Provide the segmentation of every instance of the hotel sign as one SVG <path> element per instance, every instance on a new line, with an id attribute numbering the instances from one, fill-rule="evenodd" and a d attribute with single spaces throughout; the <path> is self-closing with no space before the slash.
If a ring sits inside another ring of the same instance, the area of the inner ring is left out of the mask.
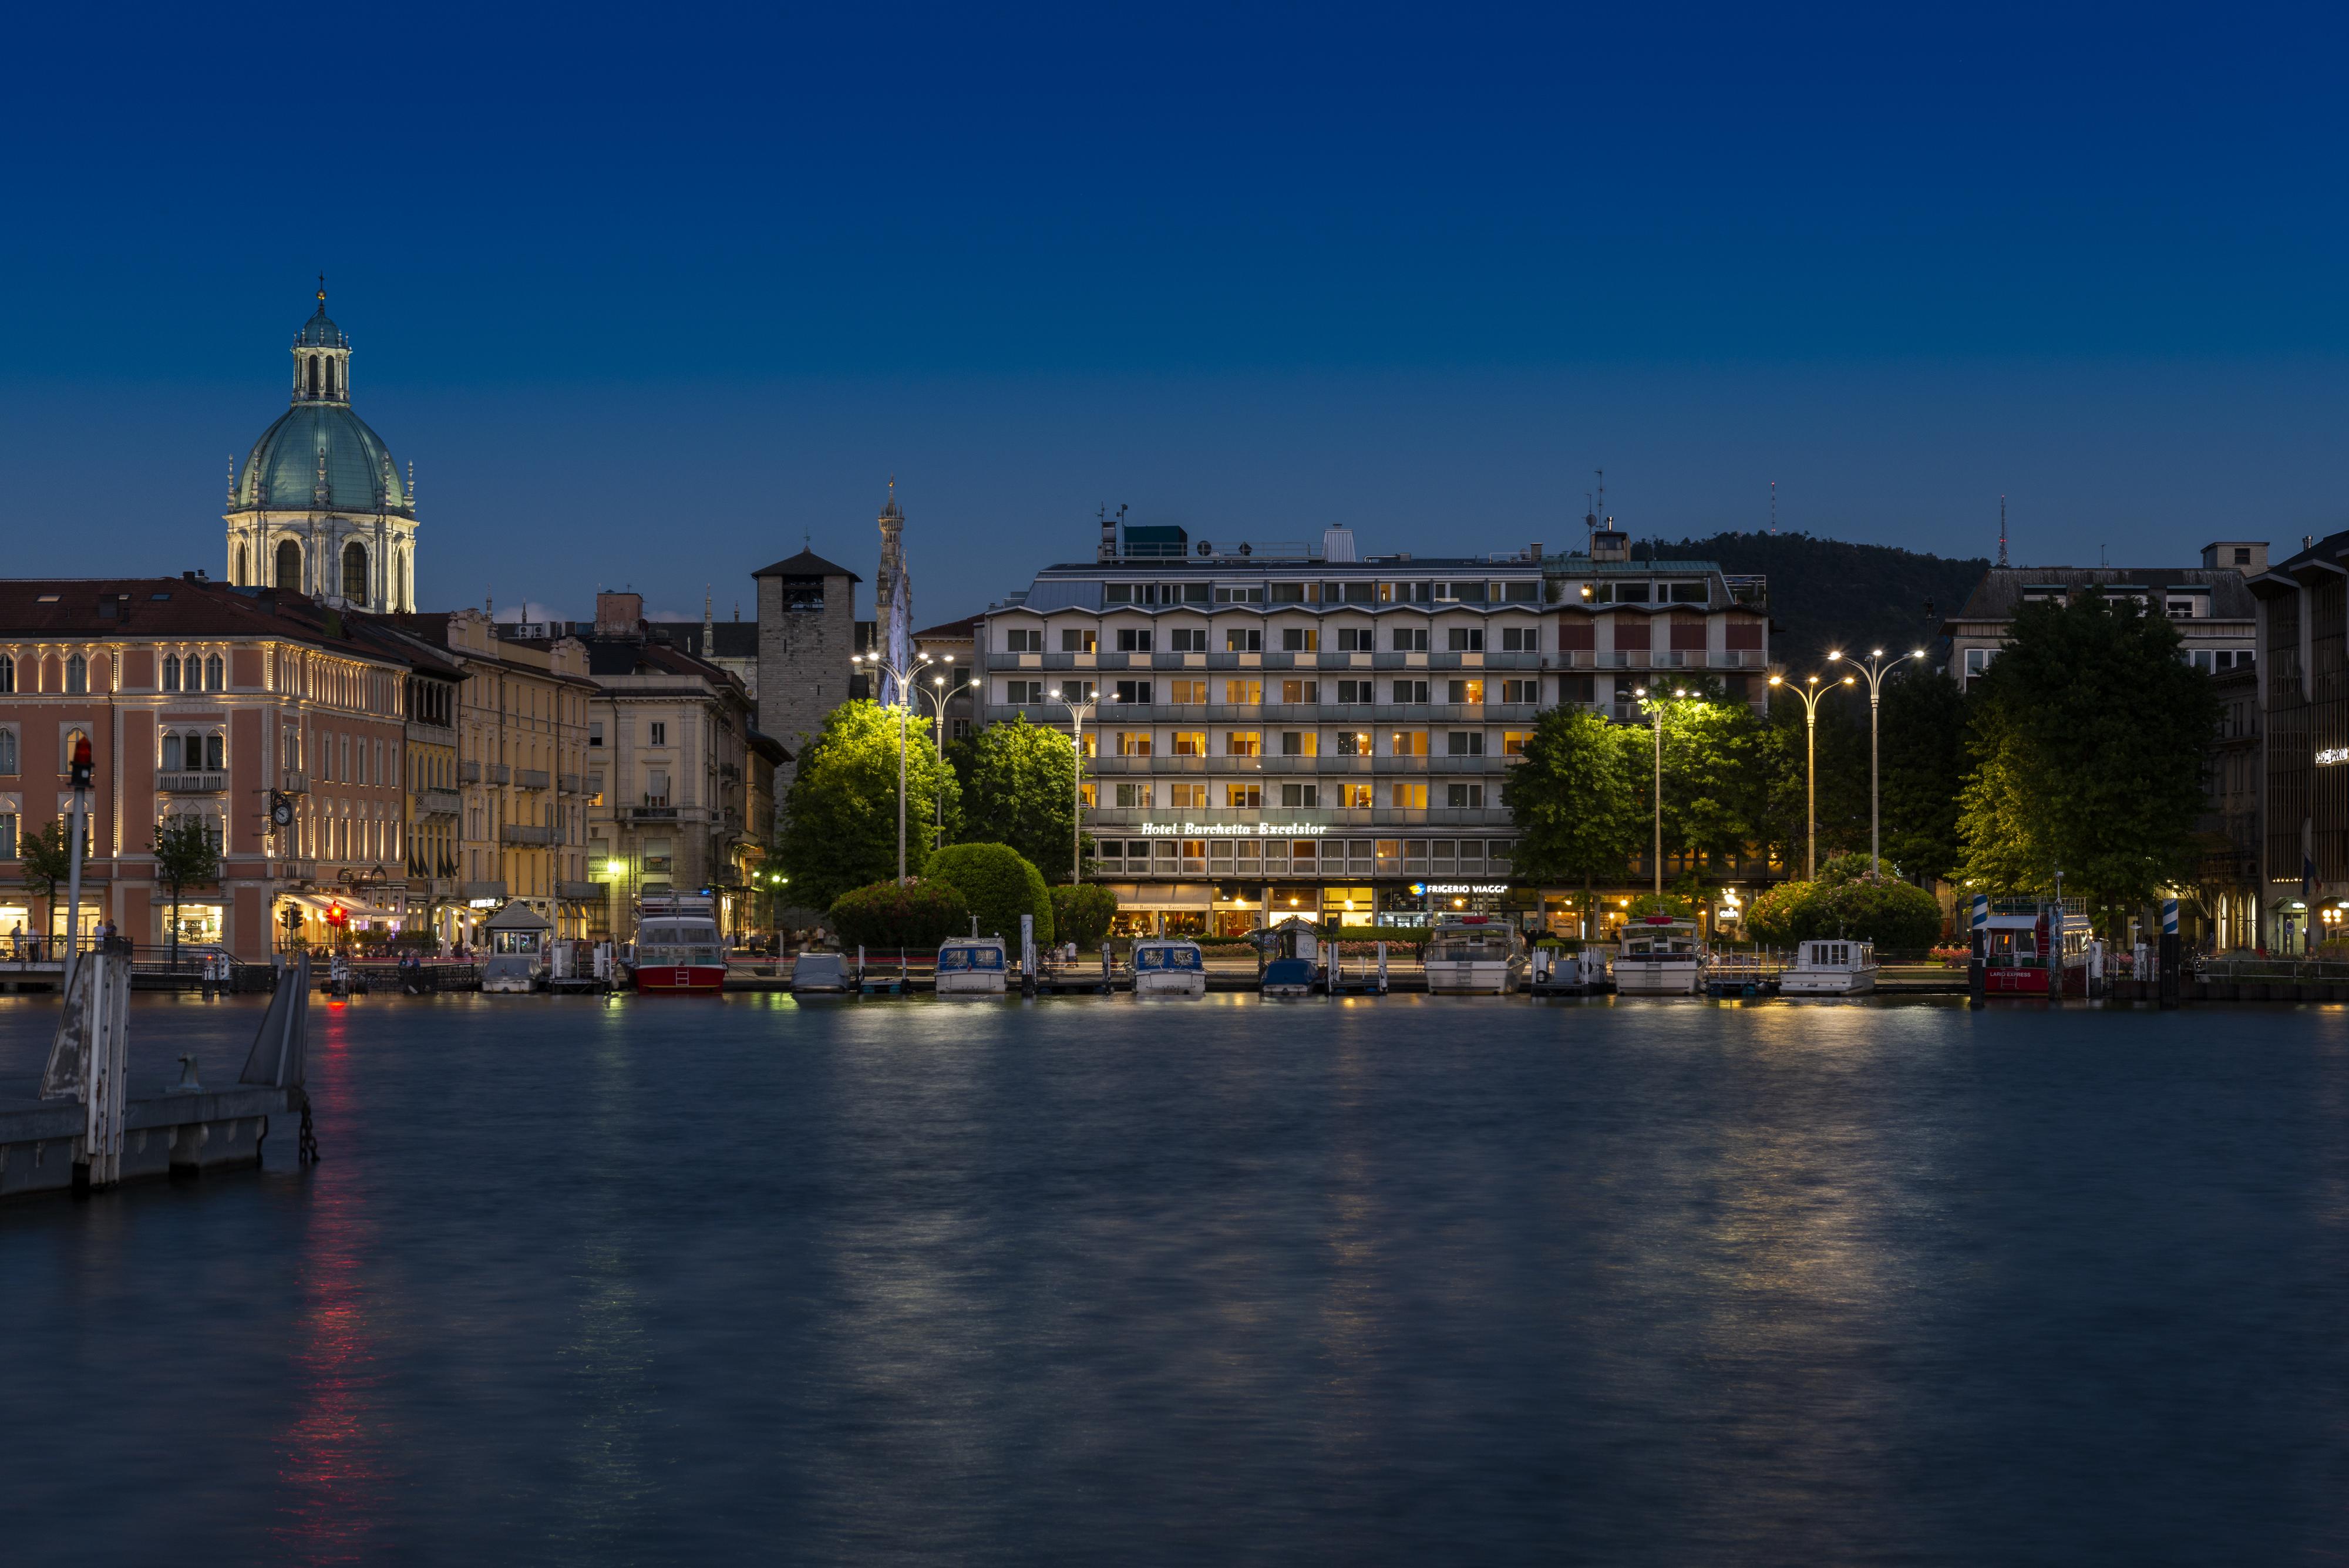
<path id="1" fill-rule="evenodd" d="M 1179 825 L 1163 824 L 1143 824 L 1138 830 L 1146 836 L 1174 836 L 1196 838 L 1241 836 L 1282 837 L 1319 836 L 1326 834 L 1328 827 L 1323 824 L 1288 825 L 1262 824 L 1229 826 L 1196 825 L 1185 822 Z"/>
<path id="2" fill-rule="evenodd" d="M 2322 766 L 2333 765 L 2349 763 L 2349 748 L 2321 749 L 2314 753 L 2313 761 L 2315 765 Z"/>
<path id="3" fill-rule="evenodd" d="M 1470 884 L 1463 883 L 1442 884 L 1413 884 L 1410 888 L 1414 895 L 1501 895 L 1511 891 L 1507 883 Z"/>

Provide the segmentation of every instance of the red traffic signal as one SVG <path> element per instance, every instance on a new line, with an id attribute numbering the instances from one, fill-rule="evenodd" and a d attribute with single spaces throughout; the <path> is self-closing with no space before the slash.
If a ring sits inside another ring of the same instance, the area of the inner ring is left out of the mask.
<path id="1" fill-rule="evenodd" d="M 77 790 L 91 786 L 93 763 L 90 742 L 86 734 L 77 733 L 69 761 L 69 785 Z"/>
<path id="2" fill-rule="evenodd" d="M 333 927 L 341 928 L 347 926 L 348 918 L 347 913 L 339 903 L 336 902 L 330 906 L 326 917 L 326 923 Z"/>

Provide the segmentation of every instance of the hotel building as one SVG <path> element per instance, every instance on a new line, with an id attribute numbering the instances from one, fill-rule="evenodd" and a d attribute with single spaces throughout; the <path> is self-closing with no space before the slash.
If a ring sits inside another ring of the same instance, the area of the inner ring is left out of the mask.
<path id="1" fill-rule="evenodd" d="M 1195 543 L 1182 528 L 1106 525 L 1096 561 L 1045 567 L 1028 588 L 988 608 L 973 629 L 986 723 L 1025 719 L 1080 732 L 1085 826 L 1096 846 L 1088 875 L 1114 887 L 1128 928 L 1236 932 L 1293 913 L 1357 924 L 1420 924 L 1435 909 L 1501 909 L 1571 923 L 1571 892 L 1540 889 L 1516 877 L 1506 776 L 1543 709 L 1571 702 L 1626 722 L 1638 716 L 1636 691 L 1651 680 L 1708 680 L 1760 708 L 1767 702 L 1768 624 L 1761 579 L 1727 576 L 1712 562 L 1633 559 L 1622 533 L 1597 531 L 1586 553 L 1549 556 L 1539 546 L 1472 556 L 1358 556 L 1350 530 L 1331 527 L 1318 545 Z"/>

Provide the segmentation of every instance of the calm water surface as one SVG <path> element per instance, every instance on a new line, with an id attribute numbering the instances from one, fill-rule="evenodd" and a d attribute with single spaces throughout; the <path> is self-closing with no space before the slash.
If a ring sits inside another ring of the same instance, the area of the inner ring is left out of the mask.
<path id="1" fill-rule="evenodd" d="M 0 1537 L 10 1562 L 1012 1563 L 2272 1563 L 2349 1557 L 2349 1015 L 2337 1009 L 2092 1013 L 1913 1005 L 1531 1004 L 1525 1002 L 836 1003 L 373 998 L 314 1011 L 312 1076 L 326 1164 L 304 1173 L 281 1125 L 264 1172 L 0 1207 L 6 1451 L 0 1471 Z M 230 1078 L 260 1015 L 252 1002 L 150 999 L 133 1018 L 139 1076 L 160 1082 L 182 1049 Z M 0 1000 L 0 1080 L 18 1090 L 47 1048 L 53 1003 Z"/>

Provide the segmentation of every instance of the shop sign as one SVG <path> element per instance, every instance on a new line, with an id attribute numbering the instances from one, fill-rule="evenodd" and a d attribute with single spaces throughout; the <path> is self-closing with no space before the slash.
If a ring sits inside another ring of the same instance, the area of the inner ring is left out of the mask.
<path id="1" fill-rule="evenodd" d="M 496 909 L 499 906 L 499 901 L 494 898 L 475 898 L 469 901 L 468 907 L 476 909 Z"/>
<path id="2" fill-rule="evenodd" d="M 2313 759 L 2315 765 L 2325 766 L 2349 763 L 2349 748 L 2331 748 L 2315 751 Z"/>
<path id="3" fill-rule="evenodd" d="M 1437 895 L 1504 895 L 1511 890 L 1507 883 L 1490 883 L 1477 884 L 1457 883 L 1433 884 L 1414 883 L 1410 886 L 1414 896 Z"/>
<path id="4" fill-rule="evenodd" d="M 1138 829 L 1144 836 L 1174 836 L 1196 838 L 1245 836 L 1275 837 L 1319 836 L 1328 832 L 1327 824 L 1209 826 L 1185 823 L 1179 825 L 1161 824 L 1144 824 Z"/>

